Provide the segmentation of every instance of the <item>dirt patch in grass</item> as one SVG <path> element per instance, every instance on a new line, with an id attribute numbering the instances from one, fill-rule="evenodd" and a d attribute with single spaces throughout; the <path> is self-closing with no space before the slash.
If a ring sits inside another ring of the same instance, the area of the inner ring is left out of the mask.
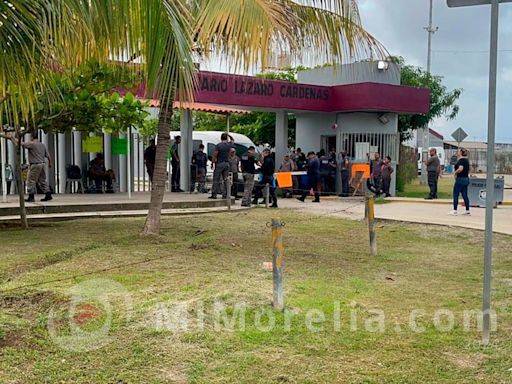
<path id="1" fill-rule="evenodd" d="M 0 294 L 0 310 L 6 313 L 28 320 L 35 320 L 39 313 L 46 312 L 51 308 L 57 305 L 63 305 L 68 303 L 69 300 L 51 291 L 34 291 L 36 292 L 18 293 L 17 292 Z"/>
<path id="2" fill-rule="evenodd" d="M 83 325 L 88 323 L 100 317 L 103 313 L 103 311 L 95 305 L 90 303 L 86 303 L 81 305 L 76 308 L 76 313 L 74 317 L 74 322 L 79 325 Z"/>
<path id="3" fill-rule="evenodd" d="M 485 360 L 485 356 L 481 353 L 473 354 L 463 354 L 456 352 L 446 352 L 445 355 L 448 361 L 452 364 L 458 368 L 463 369 L 469 369 L 473 370 L 479 368 Z"/>
<path id="4" fill-rule="evenodd" d="M 53 252 L 49 252 L 44 254 L 34 262 L 30 262 L 17 264 L 14 268 L 9 271 L 2 276 L 0 274 L 0 279 L 4 280 L 8 282 L 21 275 L 35 270 L 42 269 L 47 267 L 70 259 L 74 257 L 77 257 L 84 253 L 100 248 L 100 245 L 94 244 L 90 244 L 90 245 Z"/>

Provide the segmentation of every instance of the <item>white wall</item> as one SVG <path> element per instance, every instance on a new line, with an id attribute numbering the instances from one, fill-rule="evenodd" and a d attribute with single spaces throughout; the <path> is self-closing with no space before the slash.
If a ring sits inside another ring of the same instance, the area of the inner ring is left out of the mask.
<path id="1" fill-rule="evenodd" d="M 338 114 L 338 124 L 343 133 L 387 133 L 392 134 L 398 132 L 398 115 L 393 113 L 384 114 L 389 121 L 387 124 L 383 124 L 378 118 L 380 114 L 376 113 L 344 113 L 342 114 Z"/>
<path id="2" fill-rule="evenodd" d="M 296 138 L 296 147 L 300 147 L 304 152 L 311 151 L 319 151 L 321 148 L 321 136 L 326 135 L 336 136 L 336 130 L 332 129 L 332 125 L 336 122 L 342 133 L 396 133 L 398 129 L 398 115 L 389 113 L 385 116 L 390 120 L 386 125 L 382 124 L 378 119 L 379 113 L 344 113 L 340 114 L 322 113 L 300 113 L 296 115 L 297 119 Z"/>
<path id="3" fill-rule="evenodd" d="M 368 82 L 400 85 L 400 66 L 390 63 L 387 70 L 378 70 L 377 65 L 377 61 L 372 62 L 367 62 L 350 64 L 336 67 L 329 67 L 313 69 L 299 72 L 297 77 L 300 83 L 330 86 Z"/>
<path id="4" fill-rule="evenodd" d="M 336 130 L 332 130 L 332 125 L 336 123 L 336 113 L 305 113 L 296 115 L 297 120 L 296 131 L 296 147 L 301 149 L 306 153 L 309 151 L 313 151 L 318 152 L 321 148 L 321 135 L 336 135 Z"/>
<path id="5" fill-rule="evenodd" d="M 394 134 L 398 133 L 398 115 L 390 113 L 386 114 L 386 118 L 390 121 L 385 125 L 378 120 L 379 113 L 341 113 L 337 114 L 323 113 L 303 113 L 296 115 L 297 119 L 296 138 L 296 147 L 300 147 L 305 153 L 312 151 L 318 152 L 322 147 L 321 136 L 336 136 L 338 130 L 342 133 L 371 133 Z M 393 159 L 391 164 L 395 170 L 392 177 L 391 189 L 391 194 L 395 195 L 396 177 L 396 171 L 397 159 Z M 333 123 L 338 123 L 338 129 L 333 129 Z M 342 148 L 337 148 L 338 154 Z M 328 150 L 328 148 L 323 149 Z"/>

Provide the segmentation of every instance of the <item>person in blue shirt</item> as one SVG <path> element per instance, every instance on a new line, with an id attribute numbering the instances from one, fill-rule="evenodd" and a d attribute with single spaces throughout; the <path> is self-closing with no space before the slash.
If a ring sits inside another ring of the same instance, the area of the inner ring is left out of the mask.
<path id="1" fill-rule="evenodd" d="M 308 161 L 309 159 L 307 172 L 308 180 L 307 189 L 303 190 L 301 197 L 297 199 L 304 202 L 306 197 L 313 188 L 315 199 L 312 201 L 316 203 L 320 202 L 319 194 L 318 189 L 318 184 L 320 180 L 320 162 L 317 156 L 314 152 L 309 152 L 308 155 Z"/>

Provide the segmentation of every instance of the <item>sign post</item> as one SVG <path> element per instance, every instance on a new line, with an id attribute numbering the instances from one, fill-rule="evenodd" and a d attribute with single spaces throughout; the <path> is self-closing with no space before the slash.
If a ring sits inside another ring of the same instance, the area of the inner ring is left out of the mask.
<path id="1" fill-rule="evenodd" d="M 510 3 L 512 0 L 447 0 L 448 7 L 459 7 L 477 5 L 491 4 L 491 30 L 490 53 L 489 84 L 488 119 L 488 134 L 486 198 L 485 231 L 484 260 L 483 309 L 483 327 L 482 342 L 487 345 L 490 341 L 491 311 L 491 298 L 492 264 L 493 224 L 494 192 L 495 154 L 495 139 L 496 105 L 497 71 L 498 45 L 499 9 L 499 3 Z"/>
<path id="2" fill-rule="evenodd" d="M 452 137 L 458 144 L 458 149 L 460 149 L 460 143 L 466 139 L 468 135 L 463 129 L 459 127 L 459 128 L 452 133 Z"/>

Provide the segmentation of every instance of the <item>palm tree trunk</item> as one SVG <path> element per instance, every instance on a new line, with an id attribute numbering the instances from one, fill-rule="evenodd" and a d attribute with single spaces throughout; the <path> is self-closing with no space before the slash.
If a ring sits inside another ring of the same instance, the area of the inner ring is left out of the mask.
<path id="1" fill-rule="evenodd" d="M 15 151 L 15 157 L 16 179 L 17 187 L 18 191 L 19 203 L 19 209 L 21 224 L 22 229 L 28 229 L 28 225 L 27 214 L 25 203 L 25 197 L 22 172 L 21 165 L 21 150 L 22 152 L 21 140 L 20 134 L 17 131 L 16 135 L 16 139 L 12 141 L 14 145 Z"/>
<path id="2" fill-rule="evenodd" d="M 165 185 L 167 178 L 167 163 L 168 149 L 170 141 L 170 133 L 172 126 L 173 102 L 173 97 L 169 95 L 162 95 L 160 102 L 160 106 L 156 152 L 155 164 L 152 187 L 150 204 L 144 227 L 142 234 L 148 236 L 160 234 L 161 214 L 165 189 Z"/>

